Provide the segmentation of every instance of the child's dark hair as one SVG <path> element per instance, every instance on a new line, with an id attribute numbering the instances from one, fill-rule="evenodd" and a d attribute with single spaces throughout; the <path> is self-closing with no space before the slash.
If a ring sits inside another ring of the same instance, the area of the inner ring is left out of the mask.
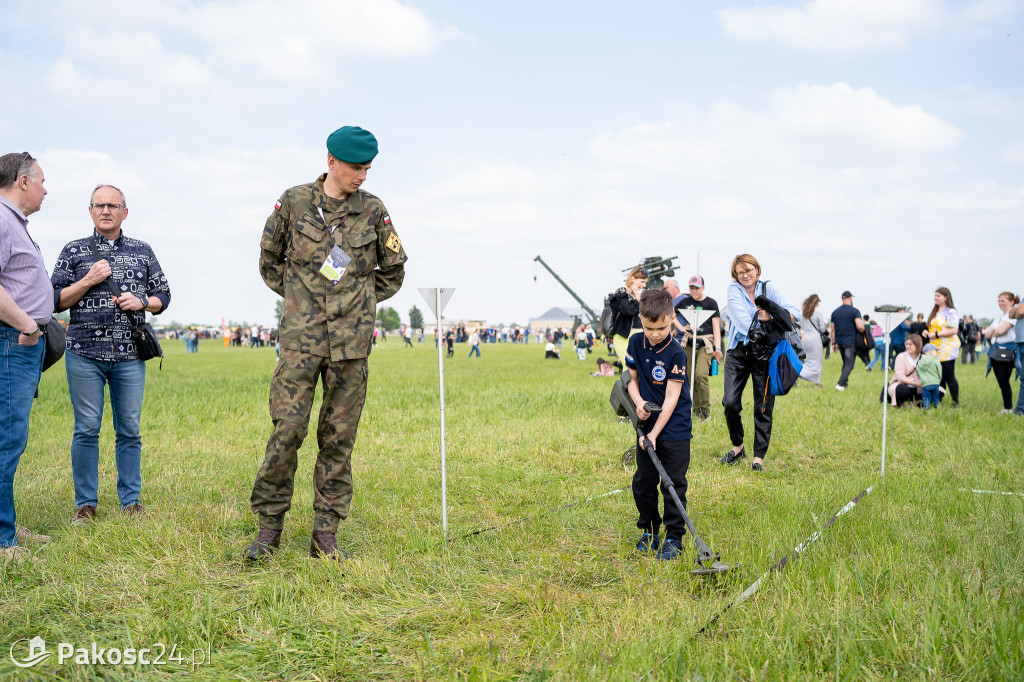
<path id="1" fill-rule="evenodd" d="M 642 292 L 639 303 L 639 314 L 648 320 L 658 320 L 665 316 L 673 314 L 673 299 L 670 293 L 661 287 L 656 289 L 647 289 Z"/>

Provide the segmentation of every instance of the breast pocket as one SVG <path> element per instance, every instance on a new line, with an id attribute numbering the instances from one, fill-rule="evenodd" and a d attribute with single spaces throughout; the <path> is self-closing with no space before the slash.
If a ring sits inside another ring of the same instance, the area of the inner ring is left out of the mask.
<path id="1" fill-rule="evenodd" d="M 319 252 L 324 239 L 324 232 L 320 223 L 308 215 L 303 215 L 295 224 L 291 234 L 290 243 L 285 254 L 289 260 L 299 263 L 308 264 L 317 260 L 325 259 L 326 255 L 320 256 Z"/>
<path id="2" fill-rule="evenodd" d="M 348 235 L 347 240 L 352 261 L 349 267 L 355 269 L 358 274 L 365 275 L 373 271 L 377 265 L 376 241 L 377 237 L 374 229 L 370 228 L 362 231 L 354 231 Z"/>

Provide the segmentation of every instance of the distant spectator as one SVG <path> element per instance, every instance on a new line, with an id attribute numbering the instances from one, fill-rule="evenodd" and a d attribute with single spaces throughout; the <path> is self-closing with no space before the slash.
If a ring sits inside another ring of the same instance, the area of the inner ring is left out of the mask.
<path id="1" fill-rule="evenodd" d="M 895 366 L 895 358 L 905 350 L 905 344 L 907 336 L 910 332 L 911 326 L 908 317 L 889 332 L 889 357 L 888 361 L 890 370 L 894 370 Z M 897 313 L 907 313 L 902 308 Z"/>
<path id="2" fill-rule="evenodd" d="M 989 353 L 986 377 L 989 370 L 994 371 L 1002 396 L 1003 407 L 1000 414 L 1010 414 L 1012 410 L 1012 391 L 1010 383 L 1015 364 L 1016 346 L 1016 336 L 1013 323 L 1008 313 L 1021 301 L 1013 292 L 1005 291 L 998 295 L 999 314 L 991 325 L 985 329 L 983 333 L 986 338 L 992 341 L 993 351 Z M 1006 361 L 1001 361 L 994 356 L 997 349 L 1005 349 L 1010 355 L 1010 359 Z"/>
<path id="3" fill-rule="evenodd" d="M 614 349 L 620 363 L 625 356 L 629 336 L 642 331 L 639 315 L 639 298 L 648 281 L 648 273 L 643 267 L 637 267 L 632 269 L 626 278 L 625 285 L 612 294 L 609 300 L 609 304 L 616 317 L 612 336 Z"/>
<path id="4" fill-rule="evenodd" d="M 684 336 L 682 342 L 687 354 L 689 364 L 688 371 L 693 387 L 693 397 L 692 401 L 693 419 L 704 421 L 711 419 L 709 377 L 712 361 L 723 362 L 723 348 L 720 322 L 719 305 L 714 299 L 706 295 L 704 278 L 698 274 L 689 278 L 688 287 L 689 294 L 681 296 L 674 300 L 674 311 L 689 310 L 700 310 L 712 312 L 711 316 L 703 322 L 696 332 L 697 341 L 695 354 L 693 350 L 693 331 L 687 321 L 683 319 Z M 676 318 L 682 317 L 681 313 L 676 312 Z"/>
<path id="5" fill-rule="evenodd" d="M 854 366 L 856 355 L 856 337 L 858 332 L 862 332 L 865 328 L 860 311 L 852 305 L 854 296 L 850 291 L 844 291 L 841 298 L 843 303 L 831 313 L 830 332 L 833 352 L 838 352 L 842 355 L 843 365 L 840 377 L 835 389 L 842 392 L 847 388 L 850 375 Z"/>
<path id="6" fill-rule="evenodd" d="M 575 348 L 579 360 L 585 360 L 587 351 L 587 334 L 584 326 L 581 324 L 575 336 Z"/>
<path id="7" fill-rule="evenodd" d="M 969 358 L 970 364 L 975 364 L 976 360 L 976 350 L 980 332 L 979 326 L 971 315 L 965 315 L 960 330 L 961 344 L 961 364 L 966 364 Z"/>
<path id="8" fill-rule="evenodd" d="M 806 355 L 800 377 L 820 388 L 823 354 L 830 341 L 828 330 L 828 322 L 819 308 L 821 300 L 817 294 L 812 294 L 802 303 L 801 331 L 803 335 L 803 346 Z"/>
<path id="9" fill-rule="evenodd" d="M 560 359 L 560 350 L 552 341 L 548 341 L 545 346 L 545 359 Z"/>
<path id="10" fill-rule="evenodd" d="M 1009 310 L 1010 318 L 1016 320 L 1015 324 L 1016 358 L 1015 364 L 1017 368 L 1018 376 L 1021 383 L 1018 395 L 1018 399 L 1014 410 L 1014 414 L 1020 416 L 1024 416 L 1024 372 L 1021 371 L 1024 363 L 1024 303 L 1019 303 Z"/>
<path id="11" fill-rule="evenodd" d="M 478 330 L 474 330 L 468 339 L 471 347 L 468 358 L 472 358 L 475 352 L 477 357 L 481 357 L 480 348 L 480 336 Z"/>
<path id="12" fill-rule="evenodd" d="M 867 371 L 872 371 L 873 367 L 877 364 L 885 354 L 884 330 L 882 329 L 881 325 L 876 322 L 869 322 L 868 326 L 871 330 L 874 344 L 874 353 L 873 358 L 867 366 Z"/>
<path id="13" fill-rule="evenodd" d="M 928 329 L 928 325 L 924 317 L 924 313 L 918 313 L 914 322 L 910 323 L 909 329 L 909 333 L 921 335 L 924 339 L 924 332 Z"/>
<path id="14" fill-rule="evenodd" d="M 894 363 L 894 376 L 887 388 L 887 392 L 892 405 L 899 406 L 909 403 L 915 403 L 918 395 L 920 395 L 922 386 L 917 374 L 917 364 L 920 357 L 923 340 L 918 334 L 910 333 L 905 340 L 905 350 L 896 356 Z"/>
<path id="15" fill-rule="evenodd" d="M 926 410 L 938 407 L 941 401 L 940 385 L 942 369 L 938 359 L 938 353 L 937 348 L 930 344 L 922 348 L 922 353 L 917 363 L 917 372 L 921 385 L 922 407 Z"/>
<path id="16" fill-rule="evenodd" d="M 959 387 L 955 375 L 955 364 L 959 351 L 960 344 L 958 334 L 960 317 L 954 305 L 950 290 L 945 287 L 940 287 L 935 290 L 934 298 L 935 304 L 927 320 L 928 328 L 925 332 L 926 338 L 935 348 L 942 367 L 942 380 L 940 384 L 950 395 L 953 407 L 959 407 Z"/>
<path id="17" fill-rule="evenodd" d="M 608 377 L 615 376 L 615 369 L 605 358 L 598 358 L 597 361 L 598 371 L 591 374 L 594 377 Z"/>

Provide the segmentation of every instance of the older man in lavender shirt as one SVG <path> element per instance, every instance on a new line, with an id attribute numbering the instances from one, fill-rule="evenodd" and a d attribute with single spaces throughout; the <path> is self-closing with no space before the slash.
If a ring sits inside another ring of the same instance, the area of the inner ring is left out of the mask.
<path id="1" fill-rule="evenodd" d="M 41 374 L 45 344 L 40 341 L 45 326 L 53 315 L 52 289 L 40 250 L 28 232 L 28 216 L 38 211 L 46 194 L 43 172 L 34 158 L 26 152 L 0 155 L 0 410 L 5 422 L 0 430 L 0 563 L 30 559 L 28 550 L 18 544 L 19 540 L 44 542 L 50 539 L 17 525 L 13 493 L 13 480 L 21 455 L 27 447 L 31 407 Z"/>

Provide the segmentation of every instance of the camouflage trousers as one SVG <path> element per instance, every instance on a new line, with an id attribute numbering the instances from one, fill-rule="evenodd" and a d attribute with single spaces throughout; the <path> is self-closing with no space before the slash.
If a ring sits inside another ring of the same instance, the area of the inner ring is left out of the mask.
<path id="1" fill-rule="evenodd" d="M 366 358 L 333 362 L 327 357 L 315 356 L 282 347 L 280 360 L 275 368 L 270 391 L 270 412 L 274 429 L 268 441 L 264 460 L 255 479 L 251 497 L 251 509 L 259 515 L 261 528 L 283 529 L 284 516 L 291 506 L 299 449 L 307 433 L 317 379 L 321 383 L 324 396 L 319 416 L 317 435 L 319 449 L 314 472 L 314 530 L 336 532 L 339 522 L 347 517 L 353 493 L 351 463 L 351 454 L 366 393 L 368 371 Z"/>

